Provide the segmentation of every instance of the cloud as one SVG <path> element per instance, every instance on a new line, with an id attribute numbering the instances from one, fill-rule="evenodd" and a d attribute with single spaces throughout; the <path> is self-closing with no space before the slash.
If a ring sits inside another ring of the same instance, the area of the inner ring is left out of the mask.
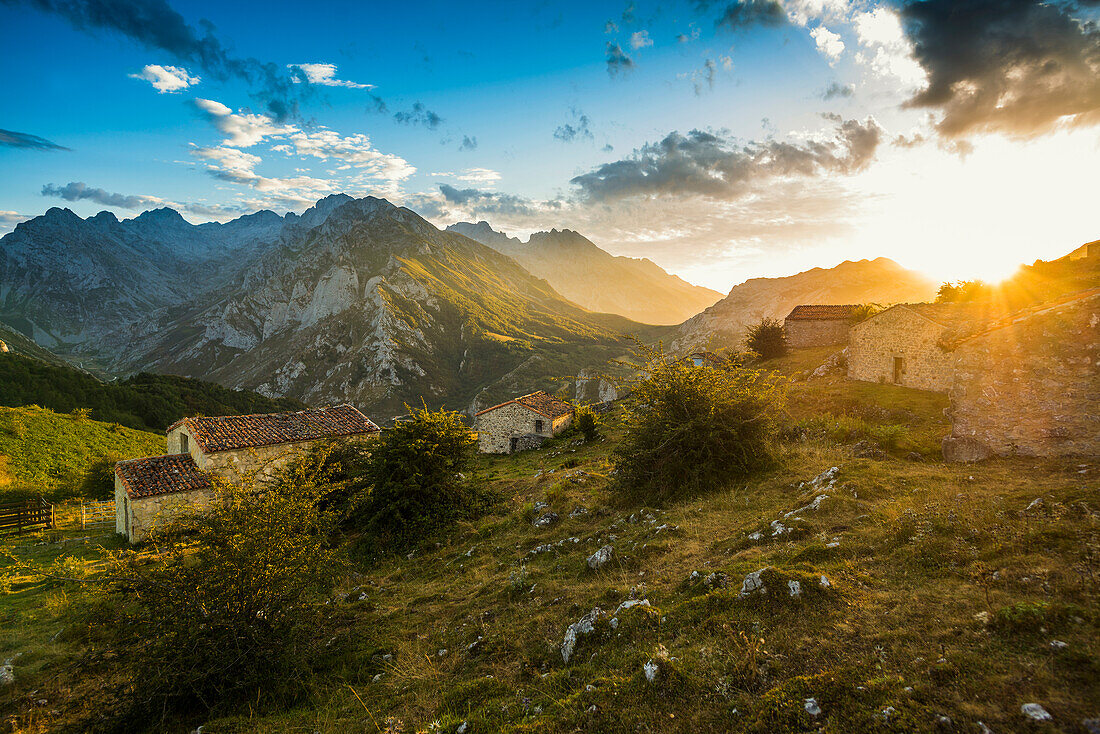
<path id="1" fill-rule="evenodd" d="M 825 174 L 851 174 L 864 170 L 873 159 L 883 131 L 872 117 L 864 121 L 839 121 L 830 134 L 813 136 L 802 142 L 766 141 L 744 143 L 723 135 L 696 130 L 683 135 L 675 131 L 656 143 L 647 144 L 627 158 L 602 165 L 571 180 L 582 199 L 592 202 L 608 202 L 636 196 L 649 197 L 688 195 L 700 195 L 716 199 L 734 200 L 748 194 L 755 185 L 779 179 L 820 177 Z"/>
<path id="2" fill-rule="evenodd" d="M 141 72 L 127 75 L 131 78 L 140 79 L 150 82 L 159 93 L 172 93 L 177 92 L 199 83 L 201 79 L 196 76 L 191 76 L 185 68 L 172 66 L 153 65 L 145 65 Z"/>
<path id="3" fill-rule="evenodd" d="M 742 30 L 753 26 L 778 27 L 787 24 L 787 15 L 781 3 L 776 0 L 738 0 L 727 5 L 714 24 L 719 27 L 724 27 L 730 30 Z"/>
<path id="4" fill-rule="evenodd" d="M 201 34 L 164 0 L 22 0 L 23 4 L 63 17 L 76 29 L 89 32 L 108 31 L 127 37 L 147 48 L 162 51 L 189 65 L 202 69 L 205 75 L 219 81 L 225 81 L 231 78 L 241 79 L 250 85 L 253 97 L 262 102 L 270 113 L 280 120 L 297 114 L 300 100 L 310 93 L 308 84 L 295 86 L 294 77 L 283 68 L 273 63 L 234 56 L 214 33 L 213 24 L 203 21 Z M 20 0 L 4 0 L 12 5 Z"/>
<path id="5" fill-rule="evenodd" d="M 686 43 L 698 39 L 700 35 L 700 29 L 692 26 L 690 34 L 685 33 L 681 33 L 676 36 L 677 43 Z"/>
<path id="6" fill-rule="evenodd" d="M 832 32 L 823 26 L 819 26 L 811 30 L 810 35 L 814 40 L 819 52 L 828 58 L 830 63 L 834 63 L 839 59 L 845 48 L 845 45 L 838 34 Z"/>
<path id="7" fill-rule="evenodd" d="M 62 150 L 69 151 L 70 149 L 38 136 L 26 133 L 22 133 L 4 129 L 0 129 L 0 146 L 4 146 L 47 151 Z"/>
<path id="8" fill-rule="evenodd" d="M 713 89 L 717 68 L 717 64 L 714 59 L 706 58 L 701 69 L 693 70 L 690 75 L 694 90 L 695 96 L 700 96 L 704 91 L 708 91 Z"/>
<path id="9" fill-rule="evenodd" d="M 483 215 L 492 214 L 532 216 L 544 209 L 541 205 L 521 196 L 487 191 L 474 188 L 459 189 L 447 184 L 439 184 L 439 190 L 447 204 L 456 206 L 467 212 L 475 212 Z"/>
<path id="10" fill-rule="evenodd" d="M 571 112 L 573 120 L 557 127 L 553 134 L 554 138 L 563 142 L 572 142 L 578 140 L 592 140 L 594 137 L 590 129 L 590 120 L 587 115 L 580 112 L 575 108 L 571 108 Z"/>
<path id="11" fill-rule="evenodd" d="M 418 124 L 434 130 L 443 122 L 443 118 L 434 112 L 426 108 L 422 102 L 416 101 L 410 111 L 399 111 L 393 115 L 394 119 L 401 124 L 414 125 Z"/>
<path id="12" fill-rule="evenodd" d="M 617 33 L 618 27 L 614 21 L 608 20 L 605 24 L 604 33 L 608 35 L 612 34 Z"/>
<path id="13" fill-rule="evenodd" d="M 478 141 L 476 136 L 469 136 L 463 135 L 463 140 L 459 147 L 459 151 L 472 151 L 477 149 L 478 145 Z"/>
<path id="14" fill-rule="evenodd" d="M 501 174 L 495 170 L 484 168 L 469 168 L 464 170 L 462 174 L 455 176 L 459 181 L 470 182 L 489 184 L 495 183 L 501 179 Z"/>
<path id="15" fill-rule="evenodd" d="M 83 182 L 71 182 L 63 186 L 49 184 L 42 186 L 41 195 L 51 197 L 58 197 L 70 202 L 85 200 L 89 200 L 104 206 L 120 208 L 133 210 L 163 204 L 164 200 L 156 197 L 140 195 L 125 195 L 106 191 L 100 188 L 92 188 Z"/>
<path id="16" fill-rule="evenodd" d="M 294 152 L 301 156 L 310 156 L 323 160 L 335 159 L 341 162 L 337 170 L 357 169 L 371 177 L 386 181 L 401 181 L 416 173 L 416 168 L 399 156 L 382 152 L 372 147 L 369 137 L 363 134 L 357 134 L 345 137 L 327 128 L 321 127 L 307 132 L 300 131 L 291 134 L 286 137 L 294 147 Z"/>
<path id="17" fill-rule="evenodd" d="M 632 34 L 630 40 L 630 45 L 632 49 L 637 50 L 647 47 L 652 46 L 653 42 L 646 30 L 641 30 Z"/>
<path id="18" fill-rule="evenodd" d="M 877 76 L 897 80 L 910 89 L 916 89 L 924 84 L 925 74 L 913 56 L 913 47 L 903 30 L 900 15 L 889 7 L 878 7 L 872 11 L 857 13 L 852 20 L 856 34 L 863 50 L 855 54 L 856 61 L 870 68 Z"/>
<path id="19" fill-rule="evenodd" d="M 907 3 L 901 10 L 905 31 L 912 44 L 914 59 L 927 74 L 927 85 L 908 100 L 907 107 L 937 110 L 941 116 L 935 129 L 944 138 L 960 138 L 982 132 L 997 132 L 1013 137 L 1034 137 L 1059 127 L 1094 125 L 1100 122 L 1100 34 L 1093 14 L 1072 3 L 1031 0 L 931 0 Z"/>
<path id="20" fill-rule="evenodd" d="M 197 98 L 194 103 L 217 129 L 227 136 L 226 144 L 243 147 L 249 147 L 261 142 L 267 137 L 280 136 L 296 131 L 294 126 L 277 124 L 272 118 L 261 114 L 238 114 L 233 112 L 231 108 L 217 101 Z"/>
<path id="21" fill-rule="evenodd" d="M 606 42 L 606 61 L 608 74 L 613 77 L 617 75 L 621 72 L 630 71 L 635 67 L 635 63 L 622 49 L 618 43 Z"/>
<path id="22" fill-rule="evenodd" d="M 303 64 L 295 64 L 286 66 L 293 72 L 300 72 L 309 83 L 322 86 L 341 87 L 360 89 L 373 89 L 374 85 L 359 83 L 336 79 L 337 65 L 328 63 L 305 63 Z M 300 83 L 301 79 L 295 78 L 295 81 Z"/>
<path id="23" fill-rule="evenodd" d="M 821 98 L 826 101 L 838 98 L 851 98 L 854 94 L 854 86 L 850 84 L 842 85 L 835 81 L 827 86 L 821 93 Z"/>
<path id="24" fill-rule="evenodd" d="M 30 216 L 21 214 L 14 211 L 10 211 L 0 210 L 0 235 L 12 231 L 16 225 L 31 218 Z"/>

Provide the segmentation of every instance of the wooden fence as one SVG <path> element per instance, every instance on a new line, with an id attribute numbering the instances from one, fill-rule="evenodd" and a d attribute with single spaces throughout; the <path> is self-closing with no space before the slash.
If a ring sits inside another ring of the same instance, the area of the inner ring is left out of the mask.
<path id="1" fill-rule="evenodd" d="M 16 533 L 20 534 L 26 531 L 44 529 L 50 529 L 55 527 L 54 512 L 54 506 L 40 497 L 19 501 L 0 504 L 0 534 L 9 533 Z"/>

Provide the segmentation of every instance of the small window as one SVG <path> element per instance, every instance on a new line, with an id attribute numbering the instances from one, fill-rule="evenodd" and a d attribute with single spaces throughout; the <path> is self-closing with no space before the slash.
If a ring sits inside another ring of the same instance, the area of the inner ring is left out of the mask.
<path id="1" fill-rule="evenodd" d="M 543 420 L 535 420 L 535 433 L 543 433 Z"/>
<path id="2" fill-rule="evenodd" d="M 181 453 L 189 453 L 189 437 L 185 434 L 180 434 L 181 449 Z"/>

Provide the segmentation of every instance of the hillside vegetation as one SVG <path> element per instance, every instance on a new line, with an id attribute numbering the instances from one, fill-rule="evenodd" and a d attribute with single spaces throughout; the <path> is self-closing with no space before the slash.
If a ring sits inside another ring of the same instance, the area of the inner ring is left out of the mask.
<path id="1" fill-rule="evenodd" d="M 946 465 L 935 456 L 938 438 L 946 432 L 943 396 L 891 386 L 827 379 L 791 383 L 787 436 L 771 469 L 659 507 L 639 506 L 613 491 L 611 457 L 624 431 L 615 413 L 601 418 L 603 439 L 563 438 L 523 455 L 479 457 L 469 479 L 505 497 L 491 512 L 424 541 L 411 553 L 369 558 L 352 554 L 352 568 L 333 594 L 318 602 L 329 630 L 321 662 L 297 677 L 310 680 L 309 694 L 276 709 L 257 702 L 169 721 L 166 730 L 216 732 L 940 732 L 1087 732 L 1083 721 L 1100 715 L 1100 487 L 1095 460 L 998 459 L 977 465 Z M 0 712 L 21 732 L 80 730 L 113 708 L 127 665 L 112 646 L 114 632 L 88 611 L 86 592 L 39 575 L 45 568 L 94 573 L 105 552 L 88 546 L 36 545 L 30 540 L 14 546 L 0 598 L 0 660 L 12 659 L 14 682 L 0 697 Z M 794 375 L 820 362 L 820 355 L 798 352 L 768 365 Z M 1022 707 L 1037 704 L 1051 719 L 1036 721 Z"/>
<path id="2" fill-rule="evenodd" d="M 105 383 L 90 374 L 62 364 L 51 364 L 14 354 L 0 354 L 0 404 L 9 406 L 38 405 L 63 414 L 78 409 L 88 409 L 92 418 L 101 421 L 113 422 L 144 431 L 162 431 L 179 418 L 196 415 L 218 415 L 275 412 L 305 409 L 305 404 L 289 398 L 269 398 L 253 392 L 230 389 L 217 384 L 178 376 L 141 373 L 121 381 Z"/>
<path id="3" fill-rule="evenodd" d="M 107 456 L 119 459 L 133 458 L 165 453 L 165 440 L 163 435 L 128 428 L 115 423 L 108 423 L 92 420 L 82 413 L 58 413 L 42 407 L 32 405 L 17 408 L 0 407 L 0 503 L 7 496 L 30 493 L 51 495 L 62 489 L 74 489 L 93 462 Z"/>

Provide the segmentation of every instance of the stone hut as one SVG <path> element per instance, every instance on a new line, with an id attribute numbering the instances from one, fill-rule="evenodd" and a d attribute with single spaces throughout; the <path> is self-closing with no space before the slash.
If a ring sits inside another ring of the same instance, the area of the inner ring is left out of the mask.
<path id="1" fill-rule="evenodd" d="M 797 305 L 784 320 L 784 332 L 788 346 L 792 348 L 801 348 L 840 345 L 847 343 L 852 318 L 858 306 L 854 305 Z"/>
<path id="2" fill-rule="evenodd" d="M 478 433 L 479 451 L 486 453 L 508 453 L 536 447 L 545 440 L 559 434 L 572 424 L 575 412 L 573 405 L 539 390 L 481 411 L 475 415 L 475 429 Z"/>
<path id="3" fill-rule="evenodd" d="M 271 480 L 280 468 L 322 439 L 345 438 L 353 440 L 374 439 L 381 429 L 350 404 L 332 407 L 287 413 L 185 418 L 167 428 L 167 455 L 120 462 L 115 466 L 116 532 L 126 535 L 131 542 L 140 542 L 154 525 L 207 503 L 212 495 L 213 487 L 210 477 L 215 476 L 235 483 L 249 478 L 261 483 Z"/>
<path id="4" fill-rule="evenodd" d="M 922 303 L 895 305 L 853 326 L 849 334 L 848 378 L 856 380 L 893 384 L 930 391 L 945 392 L 951 387 L 954 360 L 942 345 L 946 335 L 966 324 L 985 318 L 987 307 L 980 304 L 939 304 Z"/>
<path id="5" fill-rule="evenodd" d="M 1056 456 L 1061 455 L 1100 455 L 1100 289 L 1093 289 L 1021 311 L 949 342 L 953 363 L 954 378 L 950 388 L 952 432 L 942 444 L 946 460 L 971 461 L 994 455 Z"/>

